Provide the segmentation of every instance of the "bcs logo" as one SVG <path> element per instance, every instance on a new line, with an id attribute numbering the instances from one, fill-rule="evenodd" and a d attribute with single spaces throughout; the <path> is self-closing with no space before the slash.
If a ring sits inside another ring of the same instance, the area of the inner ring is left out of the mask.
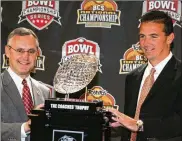
<path id="1" fill-rule="evenodd" d="M 25 20 L 26 20 L 34 27 L 39 30 L 41 30 L 48 26 L 48 25 L 52 23 L 53 20 L 59 24 L 61 25 L 60 20 L 61 17 L 59 15 L 59 1 L 53 1 L 55 0 L 49 1 L 29 1 L 27 0 L 22 2 L 22 10 L 20 16 L 19 14 L 19 19 L 18 24 Z"/>
<path id="2" fill-rule="evenodd" d="M 96 27 L 111 28 L 111 25 L 116 25 L 120 26 L 120 17 L 121 11 L 118 10 L 118 7 L 116 3 L 112 0 L 84 0 L 81 5 L 81 9 L 78 9 L 77 12 L 77 24 L 85 24 L 85 27 Z"/>
<path id="3" fill-rule="evenodd" d="M 118 111 L 119 107 L 120 106 L 116 105 L 115 98 L 109 93 L 100 86 L 95 86 L 92 88 L 87 90 L 89 91 L 85 94 L 84 92 L 83 96 L 82 94 L 79 99 L 85 99 L 87 101 L 92 102 L 94 100 L 99 100 L 103 101 L 103 105 L 105 108 L 109 107 L 113 107 L 117 109 Z"/>
<path id="4" fill-rule="evenodd" d="M 129 72 L 133 70 L 143 64 L 147 63 L 147 59 L 144 55 L 143 51 L 140 48 L 139 42 L 137 43 L 132 45 L 132 47 L 127 50 L 126 51 L 123 56 L 123 59 L 120 59 L 120 69 L 119 74 L 124 74 Z"/>
<path id="5" fill-rule="evenodd" d="M 158 0 L 147 0 L 143 2 L 143 9 L 142 14 L 143 14 L 149 11 L 156 10 L 160 10 L 165 12 L 169 14 L 173 20 L 173 24 L 174 26 L 177 25 L 180 27 L 182 27 L 182 23 L 181 8 L 181 2 L 178 0 L 173 0 L 169 1 L 169 0 L 164 1 Z"/>

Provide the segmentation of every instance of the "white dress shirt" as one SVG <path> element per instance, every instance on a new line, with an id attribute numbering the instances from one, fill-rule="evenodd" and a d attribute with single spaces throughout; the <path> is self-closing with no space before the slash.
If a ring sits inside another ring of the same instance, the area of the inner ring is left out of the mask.
<path id="1" fill-rule="evenodd" d="M 10 67 L 9 67 L 7 71 L 8 71 L 11 77 L 15 83 L 16 86 L 18 90 L 21 97 L 22 97 L 23 85 L 22 83 L 23 79 L 14 72 L 13 71 Z M 27 135 L 24 130 L 24 127 L 25 123 L 23 123 L 21 127 L 21 141 L 25 141 L 25 139 L 27 136 Z M 25 78 L 27 82 L 28 87 L 29 85 L 31 95 L 33 98 L 33 95 L 31 83 L 31 77 L 29 76 L 26 78 Z"/>

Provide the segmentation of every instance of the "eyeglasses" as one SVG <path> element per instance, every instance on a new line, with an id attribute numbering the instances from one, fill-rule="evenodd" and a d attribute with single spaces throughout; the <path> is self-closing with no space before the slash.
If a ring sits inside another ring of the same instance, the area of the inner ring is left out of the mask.
<path id="1" fill-rule="evenodd" d="M 21 55 L 25 53 L 26 52 L 27 52 L 31 55 L 33 55 L 38 51 L 35 49 L 30 49 L 26 51 L 25 50 L 21 48 L 15 49 L 11 46 L 10 45 L 6 45 L 15 51 L 19 54 Z"/>

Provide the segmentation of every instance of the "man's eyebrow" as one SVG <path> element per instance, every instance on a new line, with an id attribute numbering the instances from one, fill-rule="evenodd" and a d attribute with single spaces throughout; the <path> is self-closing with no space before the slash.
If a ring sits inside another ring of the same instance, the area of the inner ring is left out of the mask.
<path id="1" fill-rule="evenodd" d="M 26 49 L 24 50 L 29 49 L 27 50 L 32 49 L 37 49 L 37 47 L 24 48 L 19 46 L 17 46 L 17 49 Z"/>
<path id="2" fill-rule="evenodd" d="M 143 36 L 145 34 L 139 33 L 138 36 Z"/>
<path id="3" fill-rule="evenodd" d="M 159 35 L 155 33 L 151 33 L 153 34 L 150 34 L 150 36 L 157 36 Z"/>
<path id="4" fill-rule="evenodd" d="M 153 33 L 149 34 L 149 36 L 158 36 L 158 34 L 156 33 Z M 138 36 L 143 35 L 147 36 L 145 34 L 141 33 L 139 33 Z"/>

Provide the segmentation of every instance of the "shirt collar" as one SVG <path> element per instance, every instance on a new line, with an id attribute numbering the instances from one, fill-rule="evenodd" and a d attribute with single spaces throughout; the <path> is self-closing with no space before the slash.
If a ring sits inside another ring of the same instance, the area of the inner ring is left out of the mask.
<path id="1" fill-rule="evenodd" d="M 170 52 L 168 56 L 158 64 L 154 67 L 152 66 L 150 62 L 148 62 L 147 71 L 149 71 L 153 68 L 155 68 L 156 72 L 154 73 L 160 74 L 160 73 L 163 69 L 167 63 L 172 57 L 172 52 Z"/>
<path id="2" fill-rule="evenodd" d="M 22 83 L 23 79 L 18 75 L 9 67 L 7 71 L 8 71 L 10 75 L 16 84 L 17 85 L 23 84 Z M 25 78 L 27 82 L 30 82 L 30 74 L 29 76 Z"/>

